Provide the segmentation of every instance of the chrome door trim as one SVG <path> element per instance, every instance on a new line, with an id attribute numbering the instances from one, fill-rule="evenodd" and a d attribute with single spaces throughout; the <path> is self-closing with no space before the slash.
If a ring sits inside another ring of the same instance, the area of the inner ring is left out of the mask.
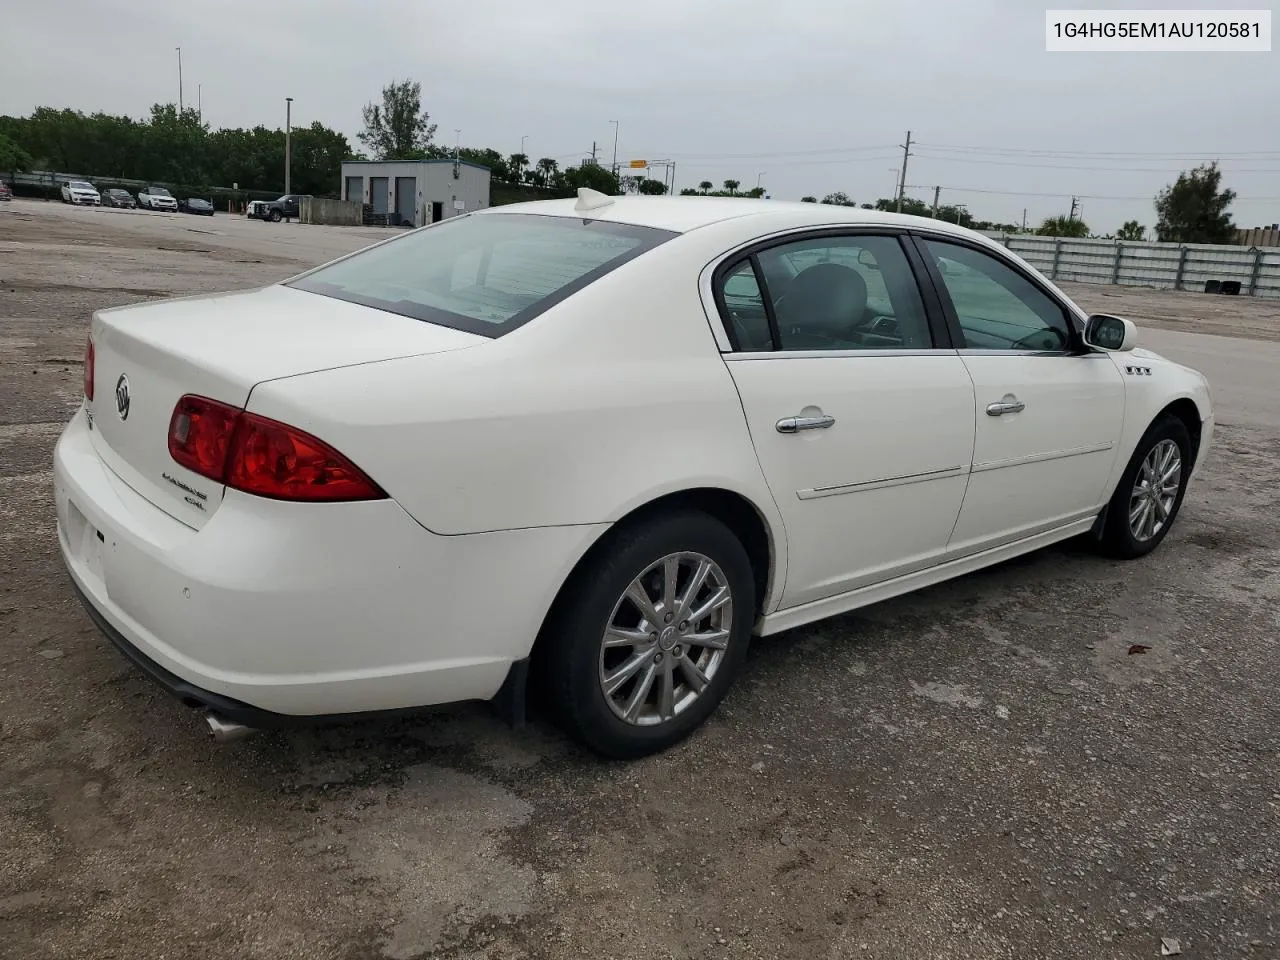
<path id="1" fill-rule="evenodd" d="M 797 498 L 803 500 L 814 499 L 851 493 L 930 481 L 965 475 L 970 469 L 965 465 L 957 465 L 938 470 L 853 483 L 832 485 L 809 489 L 797 490 Z"/>
<path id="2" fill-rule="evenodd" d="M 995 461 L 989 461 L 972 464 L 971 472 L 976 473 L 1024 465 L 1104 452 L 1111 450 L 1115 445 L 1112 440 L 1071 449 L 1034 454 L 1026 456 Z"/>

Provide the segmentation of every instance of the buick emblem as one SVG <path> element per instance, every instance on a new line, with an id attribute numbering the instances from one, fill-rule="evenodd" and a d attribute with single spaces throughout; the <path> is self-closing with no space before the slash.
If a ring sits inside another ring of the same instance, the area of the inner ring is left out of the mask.
<path id="1" fill-rule="evenodd" d="M 130 406 L 130 401 L 129 382 L 126 375 L 122 373 L 117 382 L 115 390 L 116 405 L 118 414 L 122 421 L 126 420 L 129 414 Z"/>

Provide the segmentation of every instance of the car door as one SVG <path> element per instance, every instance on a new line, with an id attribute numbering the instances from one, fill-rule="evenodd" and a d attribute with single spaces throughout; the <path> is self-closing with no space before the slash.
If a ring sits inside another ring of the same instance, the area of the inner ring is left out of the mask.
<path id="1" fill-rule="evenodd" d="M 1096 515 L 1111 493 L 1104 488 L 1117 455 L 1124 413 L 1124 384 L 1118 369 L 1105 355 L 1085 350 L 1069 308 L 1015 261 L 975 242 L 921 234 L 916 241 L 932 273 L 954 340 L 975 387 L 976 439 L 968 488 L 950 545 L 951 555 L 971 554 Z"/>
<path id="2" fill-rule="evenodd" d="M 793 235 L 736 254 L 717 269 L 712 285 L 732 349 L 724 356 L 740 395 L 759 462 L 785 524 L 789 558 L 780 605 L 792 608 L 930 566 L 943 555 L 962 502 L 974 438 L 973 385 L 956 351 L 935 345 L 943 331 L 939 313 L 926 311 L 918 257 L 896 233 L 847 231 Z"/>

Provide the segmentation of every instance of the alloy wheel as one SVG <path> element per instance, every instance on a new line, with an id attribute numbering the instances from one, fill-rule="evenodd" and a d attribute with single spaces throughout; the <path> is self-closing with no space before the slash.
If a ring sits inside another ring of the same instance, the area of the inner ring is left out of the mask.
<path id="1" fill-rule="evenodd" d="M 613 715 L 631 725 L 646 726 L 661 724 L 681 714 L 703 694 L 724 663 L 733 624 L 733 599 L 727 576 L 717 563 L 699 552 L 679 552 L 662 557 L 634 578 L 614 606 L 599 648 L 599 684 Z"/>

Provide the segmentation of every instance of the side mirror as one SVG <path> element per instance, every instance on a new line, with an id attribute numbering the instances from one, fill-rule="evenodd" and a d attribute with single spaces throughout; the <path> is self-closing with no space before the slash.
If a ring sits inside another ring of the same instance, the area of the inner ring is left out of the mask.
<path id="1" fill-rule="evenodd" d="M 1133 350 L 1137 342 L 1137 328 L 1132 321 L 1111 315 L 1097 314 L 1089 317 L 1086 323 L 1084 333 L 1084 342 L 1091 348 L 1105 352 L 1127 352 Z"/>

